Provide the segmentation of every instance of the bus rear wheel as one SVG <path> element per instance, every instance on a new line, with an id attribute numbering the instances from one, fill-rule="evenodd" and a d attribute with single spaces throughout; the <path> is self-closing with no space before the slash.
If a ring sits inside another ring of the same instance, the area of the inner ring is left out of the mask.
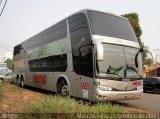
<path id="1" fill-rule="evenodd" d="M 24 77 L 22 76 L 19 83 L 19 86 L 23 88 L 24 86 Z"/>
<path id="2" fill-rule="evenodd" d="M 24 87 L 24 80 L 21 80 L 20 83 L 20 87 Z"/>

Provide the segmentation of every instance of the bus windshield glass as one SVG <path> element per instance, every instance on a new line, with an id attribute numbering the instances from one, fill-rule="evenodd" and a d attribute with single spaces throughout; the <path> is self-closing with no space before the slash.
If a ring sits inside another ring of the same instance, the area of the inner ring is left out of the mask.
<path id="1" fill-rule="evenodd" d="M 101 12 L 92 11 L 88 11 L 89 21 L 91 26 L 91 30 L 92 34 L 97 35 L 99 35 L 111 37 L 123 39 L 137 42 L 137 39 L 131 26 L 128 20 L 125 19 L 117 16 Z"/>
<path id="2" fill-rule="evenodd" d="M 110 78 L 117 80 L 122 80 L 124 78 L 129 78 L 133 80 L 140 79 L 141 79 L 142 72 L 141 71 L 141 66 L 142 60 L 141 62 L 141 57 L 139 54 L 138 61 L 139 67 L 136 67 L 135 64 L 135 56 L 138 50 L 138 48 L 132 48 L 124 46 L 113 45 L 109 44 L 103 44 L 104 49 L 105 53 L 104 56 L 104 60 L 102 61 L 97 61 L 97 65 L 96 63 L 97 69 L 97 76 L 100 77 L 105 78 L 103 77 Z"/>

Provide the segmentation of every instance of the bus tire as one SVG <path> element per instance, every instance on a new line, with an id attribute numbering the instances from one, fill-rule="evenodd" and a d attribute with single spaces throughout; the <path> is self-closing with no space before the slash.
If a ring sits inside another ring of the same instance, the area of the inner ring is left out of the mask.
<path id="1" fill-rule="evenodd" d="M 23 88 L 24 86 L 24 77 L 22 75 L 20 81 L 19 86 Z"/>
<path id="2" fill-rule="evenodd" d="M 16 77 L 16 85 L 19 86 L 20 86 L 20 78 L 18 74 Z"/>
<path id="3" fill-rule="evenodd" d="M 68 96 L 69 94 L 69 87 L 66 80 L 63 78 L 61 79 L 59 79 L 57 89 L 57 93 L 61 95 L 62 96 Z"/>

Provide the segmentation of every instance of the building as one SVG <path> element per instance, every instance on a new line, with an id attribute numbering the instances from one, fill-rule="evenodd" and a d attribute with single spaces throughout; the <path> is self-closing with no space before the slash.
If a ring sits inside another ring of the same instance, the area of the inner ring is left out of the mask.
<path id="1" fill-rule="evenodd" d="M 160 49 L 156 49 L 152 51 L 152 55 L 153 53 L 155 63 L 160 63 Z"/>
<path id="2" fill-rule="evenodd" d="M 143 75 L 144 79 L 146 77 L 160 77 L 160 64 L 156 64 L 158 65 L 150 66 L 152 67 L 143 66 Z"/>
<path id="3" fill-rule="evenodd" d="M 146 77 L 160 77 L 160 49 L 154 49 L 156 50 L 151 50 L 153 51 L 149 50 L 152 55 L 153 61 L 153 65 L 149 67 L 147 66 L 143 66 L 143 75 L 144 79 Z"/>

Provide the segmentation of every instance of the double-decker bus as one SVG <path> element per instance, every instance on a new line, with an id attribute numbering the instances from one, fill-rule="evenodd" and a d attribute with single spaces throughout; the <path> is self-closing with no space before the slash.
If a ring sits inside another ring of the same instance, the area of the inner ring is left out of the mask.
<path id="1" fill-rule="evenodd" d="M 136 99 L 140 98 L 143 92 L 142 75 L 142 60 L 140 52 L 141 52 L 136 36 L 128 20 L 120 16 L 109 13 L 98 11 L 86 9 L 75 13 L 43 31 L 19 44 L 14 47 L 13 60 L 13 70 L 16 75 L 14 82 L 22 87 L 26 85 L 51 91 L 56 92 L 64 96 L 68 95 L 71 96 L 89 100 L 92 101 L 110 101 L 123 100 Z"/>

